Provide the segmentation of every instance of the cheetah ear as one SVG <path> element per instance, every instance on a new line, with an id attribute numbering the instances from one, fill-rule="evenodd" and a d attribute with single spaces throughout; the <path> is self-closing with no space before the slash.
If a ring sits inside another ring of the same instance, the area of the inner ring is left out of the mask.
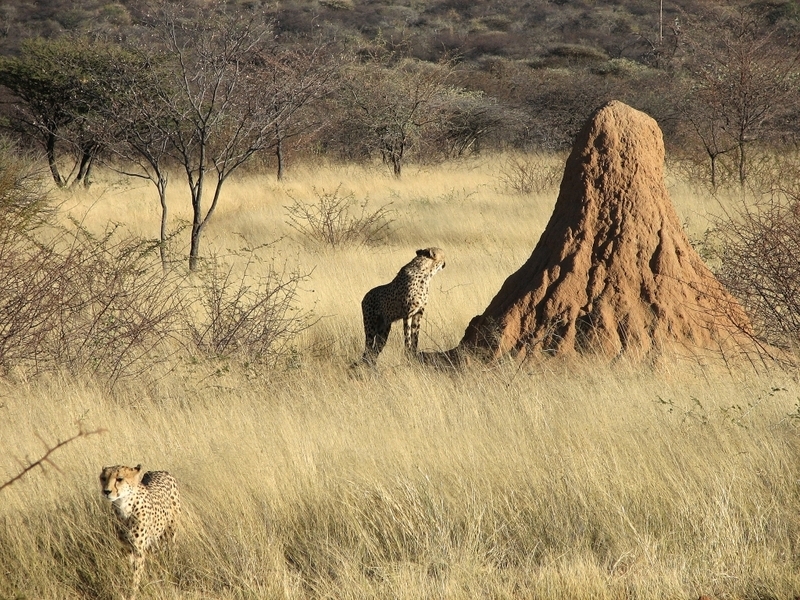
<path id="1" fill-rule="evenodd" d="M 424 249 L 420 249 L 416 250 L 416 255 L 419 256 L 424 256 L 429 258 L 433 258 L 431 255 L 429 247 Z"/>
<path id="2" fill-rule="evenodd" d="M 138 464 L 135 468 L 136 473 L 135 478 L 135 479 L 138 484 L 142 480 L 144 473 L 142 469 L 142 465 Z"/>

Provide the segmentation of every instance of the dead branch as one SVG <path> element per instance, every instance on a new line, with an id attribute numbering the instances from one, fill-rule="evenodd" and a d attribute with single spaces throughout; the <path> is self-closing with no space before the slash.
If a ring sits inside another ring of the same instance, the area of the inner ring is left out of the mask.
<path id="1" fill-rule="evenodd" d="M 84 431 L 80 427 L 78 433 L 65 440 L 59 441 L 52 447 L 45 443 L 46 452 L 40 458 L 28 464 L 16 475 L 0 485 L 0 491 L 10 486 L 19 480 L 30 471 L 37 467 L 42 467 L 44 470 L 44 465 L 48 464 L 57 470 L 58 468 L 49 457 L 59 449 L 69 444 L 79 438 L 85 437 L 106 432 L 106 430 L 101 428 L 91 431 Z"/>

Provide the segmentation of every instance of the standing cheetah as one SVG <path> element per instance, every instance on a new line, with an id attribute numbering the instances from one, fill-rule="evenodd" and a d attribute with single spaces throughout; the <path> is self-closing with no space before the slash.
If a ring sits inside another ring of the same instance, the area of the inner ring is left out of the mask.
<path id="1" fill-rule="evenodd" d="M 118 521 L 118 535 L 121 541 L 131 549 L 130 559 L 134 569 L 133 585 L 131 600 L 136 597 L 144 565 L 146 552 L 163 539 L 170 541 L 175 539 L 177 522 L 181 508 L 176 479 L 166 471 L 151 471 L 144 473 L 141 466 L 131 467 L 117 465 L 104 467 L 100 475 L 102 494 L 111 502 Z"/>
<path id="2" fill-rule="evenodd" d="M 443 249 L 432 247 L 416 250 L 416 257 L 402 268 L 391 282 L 374 288 L 367 292 L 361 303 L 366 341 L 362 362 L 373 365 L 386 344 L 392 323 L 398 320 L 403 319 L 405 349 L 415 355 L 417 351 L 420 321 L 428 300 L 428 292 L 430 280 L 437 272 L 446 266 Z"/>

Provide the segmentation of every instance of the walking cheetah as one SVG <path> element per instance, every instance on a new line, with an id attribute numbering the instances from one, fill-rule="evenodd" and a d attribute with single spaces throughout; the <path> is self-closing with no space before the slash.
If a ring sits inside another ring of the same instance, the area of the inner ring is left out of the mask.
<path id="1" fill-rule="evenodd" d="M 427 303 L 430 280 L 437 272 L 445 267 L 444 251 L 438 247 L 416 250 L 416 257 L 402 268 L 391 282 L 374 288 L 367 292 L 361 303 L 366 342 L 362 362 L 373 365 L 386 344 L 393 322 L 403 319 L 405 349 L 416 356 L 418 342 L 420 321 Z"/>
<path id="2" fill-rule="evenodd" d="M 135 467 L 117 466 L 104 467 L 100 475 L 102 494 L 111 502 L 118 521 L 117 533 L 120 539 L 131 550 L 130 559 L 134 569 L 133 586 L 131 599 L 135 599 L 143 570 L 146 552 L 162 540 L 171 541 L 175 539 L 177 522 L 181 509 L 176 480 L 167 471 L 155 471 L 143 472 L 140 464 Z"/>

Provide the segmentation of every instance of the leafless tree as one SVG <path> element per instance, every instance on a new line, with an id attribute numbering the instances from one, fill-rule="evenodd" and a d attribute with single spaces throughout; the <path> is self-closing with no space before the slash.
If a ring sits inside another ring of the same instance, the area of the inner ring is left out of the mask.
<path id="1" fill-rule="evenodd" d="M 385 163 L 391 167 L 394 175 L 400 177 L 407 154 L 431 128 L 443 124 L 447 114 L 447 98 L 453 91 L 446 84 L 451 71 L 449 65 L 434 65 L 408 59 L 393 63 L 386 59 L 362 64 L 353 64 L 346 72 L 339 99 L 348 127 L 354 127 L 359 131 L 365 154 L 370 154 L 372 150 L 377 150 Z"/>
<path id="2" fill-rule="evenodd" d="M 310 104 L 327 96 L 332 90 L 337 68 L 329 53 L 329 47 L 323 44 L 306 47 L 298 45 L 274 44 L 262 53 L 264 99 L 269 105 L 274 122 L 274 149 L 277 162 L 277 180 L 284 179 L 286 160 L 286 142 L 296 137 L 309 134 L 318 129 L 326 120 L 322 113 L 306 110 Z"/>
<path id="3" fill-rule="evenodd" d="M 763 140 L 775 132 L 773 127 L 779 114 L 796 93 L 793 83 L 800 55 L 796 42 L 788 39 L 779 39 L 780 32 L 774 28 L 768 27 L 761 15 L 746 8 L 740 8 L 718 18 L 709 18 L 705 22 L 696 24 L 689 35 L 689 47 L 692 54 L 691 68 L 696 82 L 691 94 L 689 107 L 693 108 L 690 120 L 712 162 L 712 176 L 716 184 L 716 158 L 721 154 L 735 149 L 738 181 L 744 185 L 748 171 L 748 148 L 752 143 Z"/>
<path id="4" fill-rule="evenodd" d="M 125 175 L 150 181 L 157 190 L 161 211 L 159 237 L 159 250 L 163 269 L 167 268 L 168 209 L 167 200 L 168 170 L 170 155 L 171 130 L 167 105 L 159 99 L 158 86 L 159 76 L 154 73 L 163 66 L 140 54 L 140 61 L 128 74 L 128 84 L 124 93 L 115 97 L 108 110 L 98 117 L 107 123 L 104 129 L 106 133 L 104 143 L 109 151 L 111 168 Z M 113 127 L 108 126 L 109 121 L 114 123 Z"/>
<path id="5" fill-rule="evenodd" d="M 168 153 L 185 172 L 190 190 L 192 210 L 189 268 L 195 270 L 199 262 L 201 235 L 216 209 L 224 183 L 233 172 L 244 164 L 257 152 L 273 145 L 275 127 L 291 106 L 276 109 L 271 102 L 265 101 L 262 77 L 261 58 L 270 42 L 270 26 L 261 13 L 238 10 L 234 13 L 219 4 L 204 8 L 199 16 L 188 20 L 168 5 L 164 5 L 158 28 L 172 72 L 164 72 L 157 84 L 157 92 L 163 108 L 164 122 L 169 136 Z M 211 187 L 210 202 L 206 199 L 207 187 Z"/>

